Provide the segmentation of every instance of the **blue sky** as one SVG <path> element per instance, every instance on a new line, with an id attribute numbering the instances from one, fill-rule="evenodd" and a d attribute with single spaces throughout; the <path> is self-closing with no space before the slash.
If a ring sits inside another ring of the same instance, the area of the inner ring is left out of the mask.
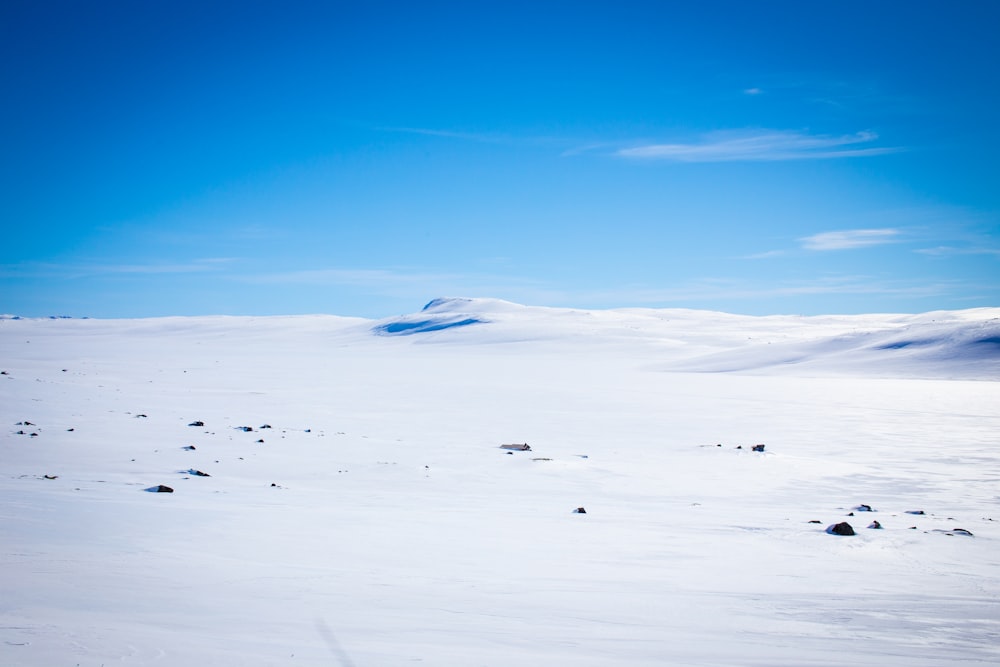
<path id="1" fill-rule="evenodd" d="M 438 296 L 484 296 L 553 307 L 697 307 L 748 314 L 904 312 L 1000 305 L 1000 39 L 1000 2 L 878 2 L 549 2 L 324 2 L 12 2 L 0 6 L 0 130 L 3 148 L 0 159 L 0 312 L 32 316 L 144 317 L 165 315 L 326 313 L 379 317 L 409 312 Z"/>

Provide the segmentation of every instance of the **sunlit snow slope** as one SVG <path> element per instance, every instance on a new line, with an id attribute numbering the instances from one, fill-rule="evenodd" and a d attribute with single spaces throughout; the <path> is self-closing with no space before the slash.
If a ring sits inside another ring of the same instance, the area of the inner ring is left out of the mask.
<path id="1" fill-rule="evenodd" d="M 332 316 L 167 318 L 142 320 L 0 319 L 0 665 L 413 665 L 986 665 L 1000 662 L 1000 309 L 893 315 L 758 318 L 688 310 L 590 311 L 526 307 L 493 299 L 435 299 L 418 313 L 376 321 Z M 852 525 L 853 537 L 826 532 L 840 521 Z M 501 447 L 528 443 L 526 452 Z"/>

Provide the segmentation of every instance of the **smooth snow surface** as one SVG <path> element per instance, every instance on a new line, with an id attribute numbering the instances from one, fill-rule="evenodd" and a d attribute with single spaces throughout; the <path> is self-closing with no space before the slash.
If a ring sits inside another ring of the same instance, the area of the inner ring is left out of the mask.
<path id="1" fill-rule="evenodd" d="M 1000 658 L 1000 309 L 897 315 L 756 318 L 685 310 L 581 311 L 525 307 L 492 300 L 438 299 L 417 314 L 377 321 L 321 316 L 257 318 L 213 317 L 134 320 L 0 319 L 0 457 L 0 665 L 433 666 L 606 665 L 995 665 Z M 830 535 L 826 528 L 845 520 L 857 535 Z M 528 442 L 530 452 L 500 448 Z M 162 484 L 174 493 L 146 492 Z"/>

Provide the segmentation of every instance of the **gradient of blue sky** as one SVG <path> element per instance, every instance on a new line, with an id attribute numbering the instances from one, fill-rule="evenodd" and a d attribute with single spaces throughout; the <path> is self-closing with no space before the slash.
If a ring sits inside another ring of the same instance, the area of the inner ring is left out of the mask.
<path id="1" fill-rule="evenodd" d="M 437 295 L 492 296 L 530 304 L 600 308 L 626 306 L 707 308 L 749 314 L 914 311 L 1000 305 L 1000 99 L 1000 2 L 705 2 L 426 2 L 8 2 L 0 6 L 0 128 L 3 150 L 0 160 L 0 313 L 112 317 L 215 314 L 330 313 L 376 317 L 411 311 Z"/>

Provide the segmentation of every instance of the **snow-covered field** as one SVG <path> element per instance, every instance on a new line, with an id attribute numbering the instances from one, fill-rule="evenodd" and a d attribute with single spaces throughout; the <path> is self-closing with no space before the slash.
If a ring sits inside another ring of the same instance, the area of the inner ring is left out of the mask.
<path id="1" fill-rule="evenodd" d="M 374 321 L 329 316 L 164 318 L 142 320 L 0 319 L 0 666 L 199 665 L 451 666 L 764 665 L 1000 665 L 1000 308 L 902 315 L 755 318 L 685 310 L 581 311 L 525 307 L 494 300 L 446 299 L 410 316 Z M 827 526 L 848 521 L 856 536 L 828 535 Z M 528 442 L 530 452 L 500 448 Z M 145 491 L 162 483 L 174 493 Z"/>

